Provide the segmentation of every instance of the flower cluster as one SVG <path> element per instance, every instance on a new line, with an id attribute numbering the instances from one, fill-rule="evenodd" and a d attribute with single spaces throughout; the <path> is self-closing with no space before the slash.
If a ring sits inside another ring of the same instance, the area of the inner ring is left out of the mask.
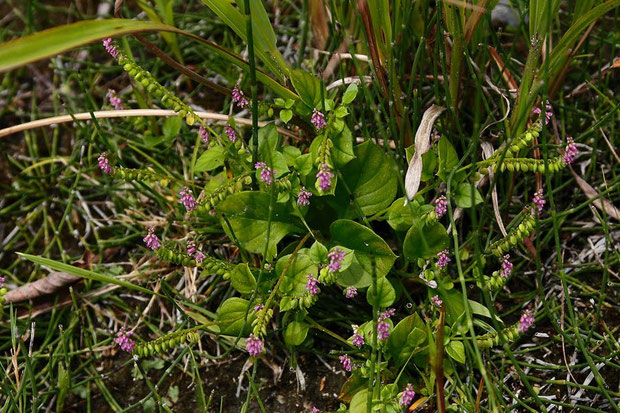
<path id="1" fill-rule="evenodd" d="M 225 128 L 225 133 L 231 142 L 232 140 L 233 144 L 237 139 L 237 134 L 234 128 L 229 124 L 227 124 Z"/>
<path id="2" fill-rule="evenodd" d="M 388 321 L 395 313 L 395 309 L 389 309 L 383 312 L 384 313 L 379 312 L 377 322 L 378 322 L 377 331 L 378 339 L 383 341 L 389 337 L 390 333 L 390 329 L 391 325 Z"/>
<path id="3" fill-rule="evenodd" d="M 308 206 L 310 203 L 309 199 L 312 195 L 312 192 L 305 190 L 307 189 L 303 186 L 302 186 L 297 196 L 298 198 L 296 203 L 300 206 Z"/>
<path id="4" fill-rule="evenodd" d="M 201 125 L 199 128 L 199 135 L 203 143 L 208 143 L 210 138 L 210 135 L 208 131 L 205 127 Z"/>
<path id="5" fill-rule="evenodd" d="M 319 291 L 318 285 L 317 287 L 318 282 L 317 278 L 315 278 L 314 274 L 308 274 L 306 277 L 308 280 L 305 287 L 311 296 L 316 295 Z"/>
<path id="6" fill-rule="evenodd" d="M 346 253 L 338 248 L 335 248 L 327 255 L 331 262 L 328 265 L 329 273 L 335 273 L 341 269 L 341 265 L 344 260 Z"/>
<path id="7" fill-rule="evenodd" d="M 562 160 L 565 166 L 573 163 L 578 153 L 578 150 L 573 138 L 567 136 L 566 141 L 567 143 L 565 147 L 565 152 Z"/>
<path id="8" fill-rule="evenodd" d="M 431 297 L 431 303 L 435 306 L 441 308 L 443 302 L 439 297 L 438 295 L 435 295 Z"/>
<path id="9" fill-rule="evenodd" d="M 545 124 L 548 124 L 550 119 L 553 115 L 553 109 L 548 100 L 544 102 L 545 108 L 545 114 L 544 112 L 545 118 Z M 540 115 L 542 111 L 541 108 L 538 107 L 533 110 L 534 115 L 535 114 Z"/>
<path id="10" fill-rule="evenodd" d="M 325 115 L 321 112 L 319 111 L 315 108 L 313 111 L 311 118 L 311 122 L 314 126 L 316 129 L 320 130 L 326 127 L 327 125 L 326 121 L 325 120 Z"/>
<path id="11" fill-rule="evenodd" d="M 267 166 L 266 163 L 262 162 L 258 162 L 254 165 L 257 170 L 260 170 L 260 180 L 267 185 L 271 185 L 273 183 L 274 177 L 277 172 L 275 169 L 272 169 Z"/>
<path id="12" fill-rule="evenodd" d="M 133 336 L 133 331 L 127 331 L 124 326 L 118 331 L 117 336 L 114 340 L 121 348 L 124 351 L 130 353 L 133 351 L 135 344 L 131 337 Z"/>
<path id="13" fill-rule="evenodd" d="M 534 194 L 533 203 L 536 205 L 537 209 L 539 215 L 542 211 L 546 202 L 543 195 L 543 191 L 539 190 Z"/>
<path id="14" fill-rule="evenodd" d="M 401 394 L 399 401 L 399 404 L 404 406 L 408 406 L 412 403 L 416 393 L 415 392 L 412 385 L 409 382 Z"/>
<path id="15" fill-rule="evenodd" d="M 244 94 L 243 91 L 240 90 L 238 86 L 235 86 L 232 91 L 232 101 L 240 108 L 244 108 L 249 105 L 249 103 Z"/>
<path id="16" fill-rule="evenodd" d="M 115 90 L 109 88 L 108 92 L 108 96 L 110 103 L 114 108 L 116 110 L 124 110 L 124 105 L 123 107 L 122 100 L 118 96 Z"/>
<path id="17" fill-rule="evenodd" d="M 448 256 L 449 252 L 447 249 L 438 253 L 437 256 L 438 261 L 437 262 L 438 267 L 442 268 L 446 267 L 451 260 Z"/>
<path id="18" fill-rule="evenodd" d="M 250 355 L 251 356 L 257 356 L 261 354 L 264 350 L 264 342 L 257 337 L 253 334 L 250 334 L 248 338 L 246 340 L 246 349 Z"/>
<path id="19" fill-rule="evenodd" d="M 509 277 L 512 271 L 513 265 L 509 260 L 511 255 L 507 254 L 503 256 L 502 262 L 501 275 L 504 279 L 505 278 Z"/>
<path id="20" fill-rule="evenodd" d="M 339 360 L 343 369 L 350 372 L 351 371 L 353 366 L 352 361 L 349 356 L 345 354 L 346 355 L 343 355 L 339 356 Z"/>
<path id="21" fill-rule="evenodd" d="M 438 219 L 442 217 L 447 211 L 448 202 L 445 196 L 443 195 L 437 198 L 434 202 L 435 206 L 435 214 Z"/>
<path id="22" fill-rule="evenodd" d="M 350 286 L 345 289 L 345 297 L 348 298 L 352 298 L 356 296 L 357 296 L 358 292 L 357 288 L 352 286 Z"/>
<path id="23" fill-rule="evenodd" d="M 183 188 L 180 192 L 180 198 L 179 203 L 183 204 L 188 212 L 191 211 L 195 210 L 197 207 L 197 202 L 194 198 L 192 192 L 192 190 L 187 187 L 183 187 Z"/>
<path id="24" fill-rule="evenodd" d="M 118 56 L 119 52 L 117 47 L 113 42 L 112 38 L 104 38 L 103 40 L 102 38 L 102 43 L 106 50 L 111 56 L 115 58 Z"/>
<path id="25" fill-rule="evenodd" d="M 528 330 L 533 324 L 535 320 L 530 310 L 525 310 L 521 316 L 519 322 L 518 332 L 522 333 Z"/>
<path id="26" fill-rule="evenodd" d="M 194 259 L 199 265 L 204 260 L 205 256 L 202 252 L 196 250 L 196 245 L 195 241 L 188 241 L 187 244 L 187 254 L 191 257 L 192 255 Z"/>
<path id="27" fill-rule="evenodd" d="M 112 172 L 112 167 L 110 166 L 107 153 L 101 153 L 99 157 L 98 158 L 98 163 L 99 167 L 103 173 L 107 174 L 111 174 Z"/>
<path id="28" fill-rule="evenodd" d="M 359 348 L 361 348 L 365 343 L 364 336 L 358 332 L 358 326 L 356 325 L 352 325 L 354 334 L 351 338 L 351 340 L 352 344 Z"/>
<path id="29" fill-rule="evenodd" d="M 325 163 L 320 165 L 319 171 L 315 174 L 319 182 L 318 184 L 319 188 L 322 192 L 327 192 L 331 188 L 332 184 L 332 180 L 335 176 L 331 171 L 330 167 Z"/>
<path id="30" fill-rule="evenodd" d="M 161 246 L 160 242 L 156 234 L 154 234 L 154 228 L 150 227 L 147 234 L 143 239 L 149 249 L 155 250 L 159 249 Z"/>

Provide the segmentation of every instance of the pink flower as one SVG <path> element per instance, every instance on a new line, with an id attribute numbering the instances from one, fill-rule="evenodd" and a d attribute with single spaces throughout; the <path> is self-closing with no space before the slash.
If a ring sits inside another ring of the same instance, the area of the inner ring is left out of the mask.
<path id="1" fill-rule="evenodd" d="M 357 325 L 353 325 L 353 331 L 354 333 L 351 339 L 352 344 L 359 348 L 360 348 L 365 344 L 365 340 L 362 334 L 359 334 Z"/>
<path id="2" fill-rule="evenodd" d="M 447 249 L 442 251 L 437 254 L 438 261 L 437 262 L 438 267 L 442 268 L 446 267 L 451 260 L 448 256 L 449 252 Z"/>
<path id="3" fill-rule="evenodd" d="M 260 180 L 269 186 L 273 183 L 274 177 L 277 172 L 276 170 L 270 168 L 263 162 L 258 162 L 254 165 L 257 170 L 260 170 Z"/>
<path id="4" fill-rule="evenodd" d="M 408 406 L 412 403 L 416 393 L 415 392 L 412 385 L 409 382 L 401 394 L 399 402 L 399 404 L 404 406 Z"/>
<path id="5" fill-rule="evenodd" d="M 120 98 L 116 93 L 116 91 L 112 89 L 108 89 L 108 96 L 110 103 L 114 108 L 116 110 L 124 110 L 124 107 Z"/>
<path id="6" fill-rule="evenodd" d="M 524 311 L 520 318 L 519 323 L 518 332 L 522 333 L 528 330 L 533 324 L 535 320 L 530 310 L 529 309 Z"/>
<path id="7" fill-rule="evenodd" d="M 111 174 L 112 173 L 112 169 L 110 165 L 109 166 L 108 154 L 104 152 L 103 154 L 102 152 L 98 158 L 98 161 L 99 167 L 103 173 L 107 174 Z"/>
<path id="8" fill-rule="evenodd" d="M 305 287 L 306 289 L 310 294 L 312 296 L 316 294 L 320 291 L 317 285 L 318 281 L 314 276 L 314 274 L 309 274 L 305 277 L 308 279 L 307 283 Z"/>
<path id="9" fill-rule="evenodd" d="M 312 195 L 312 193 L 311 192 L 306 190 L 307 189 L 303 186 L 302 186 L 297 196 L 298 196 L 297 203 L 300 206 L 308 206 L 310 203 L 309 199 Z"/>
<path id="10" fill-rule="evenodd" d="M 208 131 L 205 127 L 201 125 L 199 128 L 199 136 L 200 136 L 203 143 L 208 143 L 210 138 L 210 135 Z"/>
<path id="11" fill-rule="evenodd" d="M 339 271 L 342 263 L 347 253 L 337 248 L 335 248 L 327 255 L 330 261 L 329 265 L 328 263 L 329 273 L 333 273 Z"/>
<path id="12" fill-rule="evenodd" d="M 550 122 L 549 121 L 553 115 L 553 109 L 548 100 L 546 101 L 545 102 L 545 123 L 546 125 Z M 533 113 L 539 115 L 540 115 L 542 111 L 539 107 L 533 109 Z"/>
<path id="13" fill-rule="evenodd" d="M 253 334 L 249 334 L 251 335 L 246 339 L 246 348 L 248 352 L 251 356 L 257 356 L 261 354 L 264 350 L 264 342 L 262 341 L 257 337 Z"/>
<path id="14" fill-rule="evenodd" d="M 313 111 L 311 118 L 311 122 L 315 127 L 316 128 L 320 130 L 326 127 L 327 125 L 325 119 L 325 115 L 321 112 L 319 111 L 315 108 Z"/>
<path id="15" fill-rule="evenodd" d="M 312 407 L 312 409 L 311 413 L 321 413 L 321 412 L 318 408 L 314 407 Z"/>
<path id="16" fill-rule="evenodd" d="M 349 357 L 347 354 L 339 356 L 339 360 L 343 369 L 350 372 L 352 369 L 352 361 Z"/>
<path id="17" fill-rule="evenodd" d="M 159 249 L 161 246 L 160 242 L 158 238 L 154 233 L 154 228 L 150 227 L 152 228 L 149 228 L 147 234 L 143 239 L 149 249 L 155 250 Z"/>
<path id="18" fill-rule="evenodd" d="M 114 44 L 112 38 L 104 38 L 103 40 L 102 38 L 102 43 L 106 50 L 112 57 L 116 58 L 119 54 L 117 46 Z"/>
<path id="19" fill-rule="evenodd" d="M 346 298 L 350 298 L 349 299 L 354 297 L 357 296 L 358 292 L 357 288 L 352 286 L 350 286 L 345 289 L 345 294 Z"/>
<path id="20" fill-rule="evenodd" d="M 538 214 L 540 214 L 542 211 L 546 202 L 543 195 L 543 191 L 539 190 L 534 194 L 533 203 L 536 205 Z"/>
<path id="21" fill-rule="evenodd" d="M 566 141 L 567 143 L 565 147 L 565 152 L 563 158 L 563 163 L 566 165 L 572 164 L 574 161 L 578 153 L 578 150 L 573 138 L 567 136 Z"/>
<path id="22" fill-rule="evenodd" d="M 131 338 L 133 335 L 133 331 L 127 331 L 124 326 L 118 331 L 117 336 L 114 340 L 121 348 L 124 352 L 132 353 L 135 343 Z"/>
<path id="23" fill-rule="evenodd" d="M 387 320 L 396 313 L 394 309 L 388 309 L 382 313 L 378 313 L 378 317 L 377 322 L 378 322 L 377 331 L 377 335 L 379 340 L 385 340 L 389 337 L 391 325 Z"/>
<path id="24" fill-rule="evenodd" d="M 5 281 L 5 277 L 1 276 L 0 277 L 0 288 L 3 288 L 4 286 Z"/>
<path id="25" fill-rule="evenodd" d="M 434 201 L 435 207 L 435 212 L 436 216 L 438 219 L 442 217 L 447 211 L 448 202 L 445 196 L 441 195 Z"/>
<path id="26" fill-rule="evenodd" d="M 201 264 L 205 257 L 205 256 L 202 252 L 198 251 L 194 254 L 194 260 L 199 264 Z"/>
<path id="27" fill-rule="evenodd" d="M 232 143 L 236 142 L 237 138 L 237 134 L 234 128 L 229 124 L 227 124 L 225 128 L 225 132 L 230 141 L 234 142 Z"/>
<path id="28" fill-rule="evenodd" d="M 509 260 L 511 255 L 507 254 L 503 256 L 502 263 L 501 276 L 505 278 L 506 278 L 510 276 L 512 271 L 513 265 Z"/>
<path id="29" fill-rule="evenodd" d="M 243 91 L 242 91 L 237 87 L 239 86 L 235 86 L 232 91 L 232 100 L 239 108 L 243 108 L 249 105 L 248 101 L 245 97 Z"/>
<path id="30" fill-rule="evenodd" d="M 432 304 L 436 306 L 437 307 L 441 307 L 443 303 L 443 302 L 439 297 L 438 295 L 433 295 L 435 296 L 432 296 L 430 300 L 431 300 Z"/>
<path id="31" fill-rule="evenodd" d="M 183 187 L 183 188 L 180 192 L 181 197 L 179 201 L 179 203 L 180 203 L 184 205 L 187 211 L 191 211 L 196 209 L 197 207 L 197 202 L 194 198 L 192 194 L 192 190 L 187 187 Z"/>
<path id="32" fill-rule="evenodd" d="M 322 163 L 320 167 L 318 173 L 317 171 L 316 177 L 319 182 L 319 189 L 323 192 L 327 192 L 331 188 L 332 184 L 332 180 L 335 176 L 331 171 L 330 167 L 326 163 Z"/>
<path id="33" fill-rule="evenodd" d="M 257 312 L 262 311 L 264 309 L 264 305 L 263 304 L 259 304 L 254 307 L 254 311 Z"/>
<path id="34" fill-rule="evenodd" d="M 190 256 L 194 255 L 194 254 L 196 251 L 196 245 L 195 241 L 188 241 L 187 244 L 187 254 Z"/>

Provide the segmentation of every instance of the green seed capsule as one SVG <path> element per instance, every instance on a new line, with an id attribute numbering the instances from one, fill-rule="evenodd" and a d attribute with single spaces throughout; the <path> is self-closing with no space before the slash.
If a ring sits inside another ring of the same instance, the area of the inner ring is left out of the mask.
<path id="1" fill-rule="evenodd" d="M 517 154 L 520 150 L 519 146 L 515 145 L 512 145 L 510 149 L 513 153 Z"/>

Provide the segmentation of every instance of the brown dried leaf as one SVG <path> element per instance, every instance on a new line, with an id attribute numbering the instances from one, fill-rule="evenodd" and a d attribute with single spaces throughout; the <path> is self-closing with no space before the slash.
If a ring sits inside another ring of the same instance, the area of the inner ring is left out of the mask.
<path id="1" fill-rule="evenodd" d="M 593 201 L 593 205 L 605 214 L 611 216 L 620 222 L 620 210 L 613 205 L 610 201 L 605 198 L 599 197 L 601 195 L 571 168 L 571 171 L 578 185 L 582 191 L 588 199 L 598 198 Z"/>
<path id="2" fill-rule="evenodd" d="M 422 161 L 422 155 L 427 152 L 430 147 L 430 135 L 435 121 L 446 108 L 436 105 L 431 105 L 425 112 L 415 135 L 415 152 L 409 164 L 405 179 L 405 186 L 407 197 L 412 200 L 419 188 L 422 170 L 423 166 Z"/>

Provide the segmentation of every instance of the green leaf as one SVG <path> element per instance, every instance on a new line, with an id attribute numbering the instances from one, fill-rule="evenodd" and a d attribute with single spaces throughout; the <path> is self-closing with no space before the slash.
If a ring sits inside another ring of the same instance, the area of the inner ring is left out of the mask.
<path id="1" fill-rule="evenodd" d="M 446 347 L 446 351 L 451 358 L 462 364 L 464 364 L 466 360 L 465 357 L 465 352 L 463 343 L 460 341 L 456 341 L 452 340 Z"/>
<path id="2" fill-rule="evenodd" d="M 167 117 L 162 128 L 164 136 L 168 139 L 172 139 L 178 135 L 184 122 L 182 118 L 177 116 Z"/>
<path id="3" fill-rule="evenodd" d="M 357 204 L 366 217 L 381 211 L 389 206 L 396 195 L 398 187 L 396 168 L 392 159 L 388 157 L 380 147 L 371 142 L 366 142 L 353 148 L 356 158 L 341 169 L 342 175 Z M 350 196 L 344 185 L 339 185 L 336 192 L 336 196 L 340 206 L 339 216 L 349 218 L 359 217 L 356 207 L 350 200 Z"/>
<path id="4" fill-rule="evenodd" d="M 406 317 L 397 324 L 393 329 L 387 341 L 387 348 L 397 366 L 401 366 L 416 348 L 425 341 L 426 337 L 424 322 L 420 319 L 419 314 L 415 313 Z"/>
<path id="5" fill-rule="evenodd" d="M 211 171 L 223 165 L 227 155 L 226 150 L 223 146 L 216 145 L 203 152 L 197 160 L 194 168 L 194 172 L 198 172 Z"/>
<path id="6" fill-rule="evenodd" d="M 351 83 L 348 87 L 344 94 L 342 99 L 342 103 L 343 105 L 347 105 L 351 103 L 355 98 L 358 92 L 358 87 L 356 83 Z"/>
<path id="7" fill-rule="evenodd" d="M 254 311 L 248 311 L 249 303 L 247 300 L 237 297 L 233 297 L 224 301 L 218 309 L 216 316 L 216 321 L 222 334 L 226 335 L 237 336 L 243 328 L 243 334 L 243 335 L 247 335 L 251 330 L 252 323 L 256 317 Z M 244 329 L 244 321 L 246 313 L 248 313 L 247 318 L 247 322 Z"/>
<path id="8" fill-rule="evenodd" d="M 430 150 L 423 154 L 422 157 L 423 169 L 422 167 L 421 181 L 426 182 L 435 178 L 435 168 L 437 167 L 438 159 L 436 152 L 432 150 Z"/>
<path id="9" fill-rule="evenodd" d="M 296 69 L 291 72 L 291 82 L 295 90 L 299 95 L 302 100 L 310 109 L 315 108 L 318 106 L 321 100 L 321 83 L 315 76 L 301 69 Z"/>
<path id="10" fill-rule="evenodd" d="M 231 283 L 233 287 L 237 291 L 242 294 L 249 294 L 253 292 L 256 288 L 257 283 L 255 278 L 248 267 L 247 263 L 241 263 L 236 266 L 231 273 Z"/>
<path id="11" fill-rule="evenodd" d="M 313 160 L 311 154 L 307 153 L 298 157 L 295 162 L 295 168 L 302 176 L 306 176 L 311 173 L 313 166 Z"/>
<path id="12" fill-rule="evenodd" d="M 271 217 L 269 216 L 270 204 L 270 195 L 262 192 L 245 191 L 230 195 L 216 207 L 217 211 L 228 218 L 235 236 L 241 246 L 250 252 L 260 254 L 264 254 L 267 241 L 267 233 L 269 232 L 267 255 L 268 260 L 276 255 L 276 245 L 283 237 L 293 232 L 299 232 L 299 228 L 295 225 L 286 205 L 275 203 L 272 207 Z M 222 218 L 222 226 L 226 232 L 230 231 L 226 223 Z"/>
<path id="13" fill-rule="evenodd" d="M 354 251 L 354 256 L 351 264 L 348 269 L 339 273 L 338 283 L 343 286 L 353 286 L 357 288 L 364 288 L 370 286 L 374 270 L 378 279 L 386 276 L 396 259 L 396 257 L 385 241 L 370 229 L 360 224 L 350 220 L 338 220 L 331 224 L 330 230 L 332 235 L 332 242 L 336 244 L 350 249 Z"/>
<path id="14" fill-rule="evenodd" d="M 300 297 L 305 295 L 306 291 L 305 287 L 307 282 L 307 274 L 318 274 L 318 269 L 317 265 L 313 263 L 308 253 L 308 249 L 301 249 L 291 262 L 280 287 L 282 293 L 292 297 Z M 291 257 L 291 254 L 281 257 L 276 264 L 276 274 L 281 274 Z"/>
<path id="15" fill-rule="evenodd" d="M 287 123 L 292 119 L 293 115 L 293 114 L 292 110 L 288 109 L 284 109 L 282 110 L 281 110 L 279 115 L 281 120 L 285 123 Z"/>
<path id="16" fill-rule="evenodd" d="M 288 172 L 288 165 L 285 156 L 277 150 L 279 137 L 274 121 L 259 129 L 259 146 L 260 160 L 266 163 L 271 168 L 276 171 L 275 177 L 279 177 Z M 258 179 L 260 174 L 257 170 L 256 175 Z"/>
<path id="17" fill-rule="evenodd" d="M 170 387 L 168 390 L 168 396 L 173 403 L 177 403 L 179 399 L 179 387 L 175 385 L 174 386 L 170 386 Z"/>
<path id="18" fill-rule="evenodd" d="M 454 198 L 456 205 L 462 208 L 469 208 L 475 205 L 477 205 L 483 202 L 483 199 L 479 191 L 474 187 L 474 198 L 472 201 L 472 185 L 466 182 L 463 182 L 458 185 L 454 194 Z"/>
<path id="19" fill-rule="evenodd" d="M 345 106 L 338 106 L 333 113 L 338 118 L 342 118 L 347 116 L 349 112 Z"/>
<path id="20" fill-rule="evenodd" d="M 408 202 L 405 204 L 406 199 L 402 197 L 393 202 L 388 211 L 387 218 L 388 224 L 394 229 L 398 231 L 406 231 L 413 225 L 414 217 L 417 217 L 417 211 L 419 207 L 412 202 Z"/>
<path id="21" fill-rule="evenodd" d="M 459 160 L 456 151 L 448 139 L 443 137 L 439 140 L 438 144 L 439 166 L 439 170 L 437 174 L 442 180 L 446 181 L 453 169 L 457 165 Z"/>
<path id="22" fill-rule="evenodd" d="M 488 318 L 492 318 L 490 312 L 487 307 L 476 301 L 470 300 L 468 298 L 468 302 L 471 308 L 473 314 L 480 315 Z"/>
<path id="23" fill-rule="evenodd" d="M 65 368 L 64 363 L 60 362 L 58 365 L 58 373 L 56 385 L 58 389 L 58 396 L 56 402 L 56 411 L 59 412 L 63 411 L 64 403 L 70 387 L 70 376 Z"/>
<path id="24" fill-rule="evenodd" d="M 297 321 L 293 321 L 288 325 L 284 334 L 284 338 L 285 342 L 288 346 L 297 346 L 303 343 L 307 336 L 309 329 L 309 325 L 306 323 Z"/>
<path id="25" fill-rule="evenodd" d="M 288 166 L 295 166 L 298 158 L 301 156 L 301 151 L 297 147 L 291 146 L 285 146 L 282 148 L 282 152 L 286 160 Z"/>
<path id="26" fill-rule="evenodd" d="M 428 259 L 432 257 L 449 246 L 449 238 L 445 228 L 440 222 L 433 222 L 429 224 L 417 224 L 412 226 L 407 233 L 403 245 L 403 251 L 406 258 L 411 261 L 415 260 L 419 258 Z"/>
<path id="27" fill-rule="evenodd" d="M 331 149 L 332 160 L 337 168 L 341 168 L 355 158 L 355 154 L 353 148 L 353 139 L 352 134 L 348 127 L 344 126 L 340 132 L 335 132 L 330 135 L 333 145 Z M 330 132 L 334 130 L 330 128 Z"/>
<path id="28" fill-rule="evenodd" d="M 353 397 L 350 404 L 349 411 L 351 413 L 367 413 L 367 404 L 368 390 L 364 389 L 357 392 Z"/>
<path id="29" fill-rule="evenodd" d="M 155 295 L 162 298 L 165 296 L 150 290 L 122 280 L 109 276 L 101 274 L 95 272 L 45 258 L 23 253 L 17 252 L 18 255 L 40 265 L 59 271 L 83 278 L 121 286 L 130 289 L 138 291 L 151 295 Z"/>
<path id="30" fill-rule="evenodd" d="M 394 288 L 390 282 L 385 277 L 377 279 L 376 284 L 376 290 L 372 284 L 367 291 L 367 300 L 371 305 L 375 305 L 379 307 L 388 307 L 394 302 L 396 298 L 396 294 Z"/>
<path id="31" fill-rule="evenodd" d="M 319 265 L 324 263 L 328 261 L 327 253 L 328 255 L 328 250 L 321 242 L 315 241 L 311 247 L 308 254 L 311 260 L 315 265 Z"/>

